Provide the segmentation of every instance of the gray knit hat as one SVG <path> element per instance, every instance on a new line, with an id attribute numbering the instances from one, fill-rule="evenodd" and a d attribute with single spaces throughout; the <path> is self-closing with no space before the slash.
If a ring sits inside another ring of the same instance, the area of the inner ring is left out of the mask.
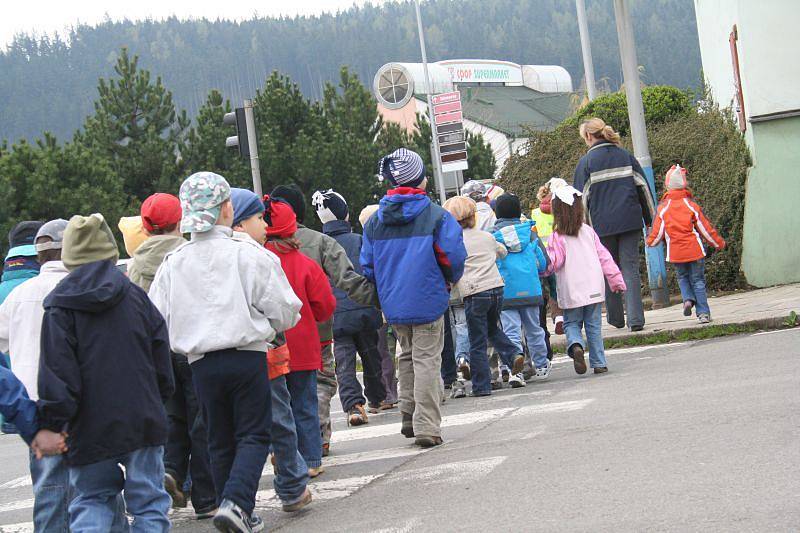
<path id="1" fill-rule="evenodd" d="M 387 179 L 395 186 L 417 187 L 425 178 L 425 168 L 422 158 L 415 152 L 404 148 L 400 148 L 379 160 L 378 173 L 381 180 Z"/>

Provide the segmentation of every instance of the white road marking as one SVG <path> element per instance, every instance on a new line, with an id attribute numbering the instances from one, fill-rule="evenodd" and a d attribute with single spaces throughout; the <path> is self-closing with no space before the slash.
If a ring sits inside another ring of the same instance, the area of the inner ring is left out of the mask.
<path id="1" fill-rule="evenodd" d="M 31 499 L 26 499 L 9 502 L 4 504 L 0 504 L 0 513 L 5 512 L 14 511 L 23 509 L 32 508 L 34 503 L 34 498 L 29 498 Z"/>
<path id="2" fill-rule="evenodd" d="M 34 533 L 34 526 L 32 522 L 26 522 L 24 523 L 8 524 L 4 525 L 0 525 L 0 533 Z"/>
<path id="3" fill-rule="evenodd" d="M 406 521 L 400 526 L 391 527 L 387 528 L 383 528 L 375 530 L 371 533 L 410 533 L 419 529 L 418 524 L 419 526 L 420 518 L 413 518 Z"/>
<path id="4" fill-rule="evenodd" d="M 513 415 L 517 415 L 526 416 L 536 414 L 558 412 L 569 412 L 583 409 L 594 401 L 594 399 L 582 399 L 584 400 L 579 400 L 555 403 L 529 406 L 519 408 Z"/>
<path id="5" fill-rule="evenodd" d="M 343 455 L 335 455 L 323 459 L 323 464 L 326 468 L 329 467 L 339 466 L 372 461 L 393 459 L 397 458 L 415 456 L 430 450 L 411 445 L 406 447 L 401 447 L 379 450 L 360 452 Z"/>
<path id="6" fill-rule="evenodd" d="M 499 465 L 506 460 L 507 456 L 498 456 L 479 459 L 453 462 L 404 471 L 388 475 L 386 481 L 390 483 L 424 482 L 426 486 L 437 483 L 446 483 L 451 484 L 455 482 L 461 483 L 475 480 L 489 474 Z"/>
<path id="7" fill-rule="evenodd" d="M 795 331 L 800 331 L 796 328 L 786 328 L 788 329 L 784 329 L 769 331 L 760 332 L 752 334 L 751 336 L 758 336 L 769 335 L 788 332 Z"/>
<path id="8" fill-rule="evenodd" d="M 0 485 L 0 489 L 11 489 L 24 487 L 33 485 L 32 484 L 30 475 L 26 475 L 18 478 L 13 479 Z"/>

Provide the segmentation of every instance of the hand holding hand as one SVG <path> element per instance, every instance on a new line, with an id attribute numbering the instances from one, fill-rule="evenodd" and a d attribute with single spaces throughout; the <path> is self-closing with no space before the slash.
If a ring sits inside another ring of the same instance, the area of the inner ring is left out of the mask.
<path id="1" fill-rule="evenodd" d="M 65 439 L 67 433 L 56 433 L 42 428 L 36 435 L 31 445 L 31 447 L 35 454 L 38 460 L 45 456 L 64 454 L 68 449 Z"/>

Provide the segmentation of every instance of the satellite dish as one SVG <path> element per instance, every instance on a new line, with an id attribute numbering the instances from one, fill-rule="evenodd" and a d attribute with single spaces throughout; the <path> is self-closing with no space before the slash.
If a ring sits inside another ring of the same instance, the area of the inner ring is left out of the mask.
<path id="1" fill-rule="evenodd" d="M 385 65 L 376 73 L 373 84 L 374 93 L 380 104 L 390 109 L 399 109 L 404 107 L 412 98 L 414 91 L 414 83 L 413 78 L 409 71 L 402 65 L 397 63 L 390 63 Z"/>

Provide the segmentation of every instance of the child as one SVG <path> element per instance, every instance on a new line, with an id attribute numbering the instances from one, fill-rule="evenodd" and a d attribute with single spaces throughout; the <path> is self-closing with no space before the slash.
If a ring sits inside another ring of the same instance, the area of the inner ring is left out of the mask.
<path id="1" fill-rule="evenodd" d="M 42 428 L 67 433 L 69 478 L 74 497 L 69 505 L 71 531 L 111 530 L 116 509 L 115 500 L 123 490 L 128 512 L 133 516 L 135 528 L 144 531 L 168 531 L 170 499 L 164 488 L 163 446 L 167 439 L 168 426 L 164 402 L 175 392 L 166 325 L 163 318 L 144 292 L 116 268 L 118 253 L 117 243 L 102 215 L 73 216 L 63 233 L 62 263 L 70 271 L 44 300 L 38 385 L 40 424 Z"/>
<path id="2" fill-rule="evenodd" d="M 621 273 L 607 249 L 603 246 L 594 230 L 584 222 L 583 202 L 578 198 L 583 195 L 570 185 L 562 185 L 553 189 L 554 232 L 550 237 L 547 249 L 551 264 L 547 272 L 556 274 L 559 307 L 564 310 L 565 328 L 567 339 L 568 355 L 572 358 L 575 371 L 583 375 L 587 369 L 584 354 L 586 346 L 582 338 L 581 327 L 585 330 L 588 343 L 590 363 L 596 375 L 608 372 L 602 337 L 602 304 L 604 300 L 604 276 L 613 291 L 618 293 L 627 290 Z"/>
<path id="3" fill-rule="evenodd" d="M 381 379 L 381 356 L 378 349 L 379 336 L 378 329 L 383 323 L 380 313 L 375 307 L 360 305 L 348 298 L 344 291 L 334 288 L 337 304 L 334 319 L 334 343 L 335 369 L 342 408 L 348 415 L 348 425 L 357 426 L 369 423 L 365 408 L 368 399 L 372 413 L 387 408 L 385 388 Z M 361 269 L 358 262 L 362 241 L 361 235 L 353 232 L 349 220 L 348 205 L 341 195 L 330 189 L 324 192 L 316 191 L 311 199 L 322 224 L 322 232 L 336 240 L 345 250 L 349 259 L 360 275 Z M 356 377 L 356 353 L 360 356 L 363 368 L 364 390 Z"/>
<path id="4" fill-rule="evenodd" d="M 328 320 L 332 317 L 336 304 L 328 279 L 320 266 L 299 251 L 300 244 L 295 235 L 297 229 L 296 216 L 291 206 L 279 201 L 271 200 L 268 209 L 267 248 L 278 256 L 291 287 L 302 303 L 299 321 L 296 326 L 286 331 L 286 339 L 290 355 L 290 372 L 286 377 L 294 419 L 297 430 L 298 448 L 308 467 L 308 475 L 315 478 L 324 471 L 321 465 L 322 444 L 318 408 L 317 385 L 317 373 L 322 367 L 321 349 L 317 324 Z"/>
<path id="5" fill-rule="evenodd" d="M 500 354 L 504 363 L 513 367 L 513 380 L 510 380 L 512 387 L 524 386 L 524 379 L 520 384 L 522 368 L 524 361 L 521 348 L 510 341 L 499 324 L 503 301 L 504 281 L 497 267 L 497 261 L 502 260 L 507 254 L 506 247 L 497 242 L 491 234 L 477 228 L 477 210 L 475 202 L 468 197 L 458 196 L 445 201 L 444 207 L 462 227 L 464 244 L 467 252 L 464 274 L 455 286 L 464 300 L 470 347 L 470 370 L 472 381 L 472 396 L 491 396 L 491 375 L 487 353 L 487 339 Z"/>
<path id="6" fill-rule="evenodd" d="M 546 246 L 549 238 L 553 231 L 554 218 L 552 212 L 552 200 L 551 183 L 562 184 L 566 183 L 563 179 L 554 177 L 538 190 L 537 197 L 540 205 L 531 212 L 532 219 L 535 223 L 537 233 L 543 245 Z M 546 307 L 549 311 L 555 326 L 555 333 L 559 335 L 563 334 L 563 314 L 557 303 L 557 293 L 555 277 L 553 274 L 544 278 L 544 289 L 543 296 L 545 300 Z M 546 320 L 540 321 L 546 325 Z"/>
<path id="7" fill-rule="evenodd" d="M 493 236 L 506 252 L 498 261 L 499 270 L 505 282 L 504 297 L 502 311 L 502 324 L 505 333 L 518 350 L 522 352 L 522 334 L 524 328 L 524 334 L 534 367 L 533 379 L 544 380 L 549 377 L 551 364 L 547 357 L 548 350 L 545 341 L 545 333 L 539 322 L 542 300 L 542 290 L 539 276 L 544 273 L 547 267 L 547 260 L 536 235 L 533 223 L 529 221 L 519 222 L 522 214 L 520 201 L 517 196 L 506 193 L 497 198 L 496 207 L 498 219 Z M 525 382 L 521 370 L 514 368 L 509 383 L 514 387 L 524 386 Z"/>
<path id="8" fill-rule="evenodd" d="M 213 525 L 224 531 L 247 531 L 264 529 L 263 520 L 253 514 L 258 486 L 270 443 L 270 392 L 265 353 L 278 332 L 284 331 L 298 322 L 301 303 L 294 294 L 276 258 L 250 239 L 233 237 L 234 212 L 230 198 L 230 186 L 222 176 L 209 172 L 198 172 L 183 181 L 179 194 L 182 210 L 181 232 L 191 233 L 191 241 L 166 256 L 151 286 L 150 296 L 167 321 L 172 351 L 188 356 L 191 366 L 196 393 L 207 423 L 210 459 L 218 506 Z"/>
<path id="9" fill-rule="evenodd" d="M 271 391 L 271 440 L 274 471 L 273 486 L 282 503 L 282 509 L 287 512 L 297 511 L 311 502 L 312 496 L 307 487 L 309 478 L 308 467 L 298 449 L 297 431 L 291 407 L 291 399 L 285 375 L 289 373 L 289 353 L 284 334 L 280 333 L 282 340 L 277 339 L 272 343 L 282 345 L 267 352 L 268 371 Z M 245 189 L 231 188 L 231 195 L 234 211 L 233 229 L 244 238 L 252 239 L 262 246 L 266 243 L 266 223 L 264 219 L 265 204 L 255 193 Z"/>
<path id="10" fill-rule="evenodd" d="M 704 274 L 704 261 L 706 254 L 700 237 L 719 250 L 725 249 L 726 244 L 704 214 L 701 208 L 694 200 L 691 192 L 687 187 L 686 169 L 674 164 L 665 175 L 665 192 L 659 205 L 653 226 L 647 240 L 647 246 L 655 246 L 663 240 L 666 240 L 666 260 L 675 266 L 683 302 L 683 316 L 691 316 L 693 305 L 696 309 L 698 321 L 703 325 L 712 321 L 707 298 Z"/>

